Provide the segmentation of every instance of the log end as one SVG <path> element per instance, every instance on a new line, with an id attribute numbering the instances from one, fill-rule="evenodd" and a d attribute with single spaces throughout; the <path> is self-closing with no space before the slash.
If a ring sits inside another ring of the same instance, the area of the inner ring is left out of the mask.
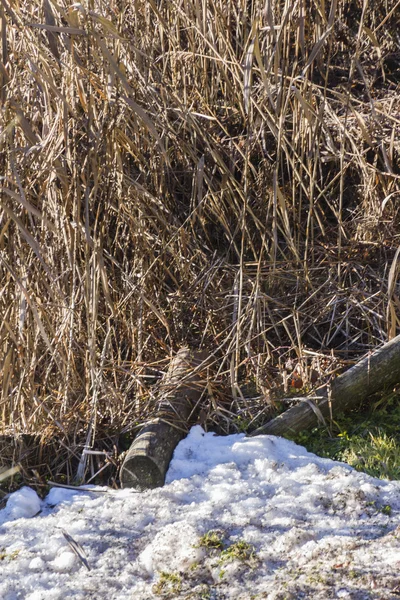
<path id="1" fill-rule="evenodd" d="M 121 469 L 120 476 L 121 486 L 124 488 L 134 488 L 143 491 L 148 489 L 152 489 L 163 486 L 165 481 L 165 473 L 163 473 L 152 459 L 148 456 L 134 455 L 136 456 L 128 456 L 124 462 Z"/>

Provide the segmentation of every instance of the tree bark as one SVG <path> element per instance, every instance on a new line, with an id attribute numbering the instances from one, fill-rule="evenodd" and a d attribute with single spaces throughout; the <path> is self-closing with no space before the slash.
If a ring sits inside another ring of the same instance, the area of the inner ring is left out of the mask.
<path id="1" fill-rule="evenodd" d="M 122 487 L 132 487 L 143 490 L 162 486 L 175 448 L 188 431 L 188 421 L 206 387 L 206 379 L 201 377 L 201 369 L 206 363 L 207 353 L 193 353 L 187 348 L 181 348 L 171 362 L 168 371 L 160 387 L 157 417 L 145 426 L 141 430 L 128 451 L 121 469 L 120 476 Z"/>
<path id="2" fill-rule="evenodd" d="M 400 383 L 400 334 L 373 353 L 366 356 L 346 372 L 335 379 L 329 386 L 325 386 L 317 390 L 318 400 L 309 400 L 305 398 L 303 402 L 291 408 L 249 434 L 251 436 L 266 434 L 282 436 L 296 434 L 306 429 L 316 426 L 321 417 L 329 420 L 335 413 L 347 411 L 357 406 L 373 393 L 396 384 Z"/>

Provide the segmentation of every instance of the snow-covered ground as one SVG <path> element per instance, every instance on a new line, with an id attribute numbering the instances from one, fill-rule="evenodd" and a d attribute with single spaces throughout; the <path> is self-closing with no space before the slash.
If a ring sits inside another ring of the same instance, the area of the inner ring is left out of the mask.
<path id="1" fill-rule="evenodd" d="M 65 599 L 144 600 L 161 597 L 196 599 L 326 599 L 330 598 L 387 599 L 400 597 L 400 482 L 384 482 L 355 471 L 346 465 L 317 457 L 291 442 L 272 436 L 247 438 L 243 435 L 218 437 L 196 426 L 177 448 L 163 488 L 140 493 L 132 490 L 107 490 L 95 487 L 90 493 L 54 488 L 42 502 L 33 490 L 24 488 L 13 494 L 0 514 L 0 600 L 58 600 Z"/>

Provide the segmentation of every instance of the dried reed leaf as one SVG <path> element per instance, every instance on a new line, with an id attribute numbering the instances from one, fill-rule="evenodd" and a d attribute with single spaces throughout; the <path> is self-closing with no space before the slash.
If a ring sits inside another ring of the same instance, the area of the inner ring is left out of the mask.
<path id="1" fill-rule="evenodd" d="M 330 25 L 325 32 L 314 46 L 308 57 L 307 61 L 303 69 L 302 73 L 302 77 L 305 77 L 307 71 L 312 64 L 320 53 L 326 41 L 330 35 L 333 29 L 333 25 Z"/>
<path id="2" fill-rule="evenodd" d="M 18 465 L 13 467 L 3 469 L 5 468 L 1 467 L 0 470 L 0 482 L 4 481 L 9 478 L 15 475 L 21 471 L 21 467 L 22 466 Z"/>
<path id="3" fill-rule="evenodd" d="M 73 550 L 74 554 L 78 557 L 82 564 L 86 567 L 89 572 L 91 569 L 88 563 L 87 557 L 83 548 L 77 541 L 73 539 L 73 537 L 64 530 L 62 530 L 63 535 L 71 549 Z"/>
<path id="4" fill-rule="evenodd" d="M 93 20 L 97 22 L 102 25 L 106 32 L 110 34 L 114 37 L 119 39 L 123 39 L 120 35 L 118 30 L 111 20 L 96 13 L 94 11 L 90 11 L 89 14 Z"/>
<path id="5" fill-rule="evenodd" d="M 170 331 L 169 324 L 167 320 L 164 316 L 157 308 L 149 298 L 147 298 L 143 293 L 141 296 L 146 304 L 150 309 L 156 316 L 161 323 L 165 328 L 168 334 L 169 335 L 170 335 Z"/>
<path id="6" fill-rule="evenodd" d="M 245 113 L 248 114 L 250 106 L 251 82 L 252 78 L 252 68 L 254 51 L 255 43 L 255 37 L 257 29 L 257 25 L 255 22 L 252 27 L 251 38 L 246 52 L 243 71 L 243 87 L 244 103 Z"/>
<path id="7" fill-rule="evenodd" d="M 24 225 L 19 217 L 15 213 L 15 212 L 6 205 L 2 203 L 1 205 L 2 209 L 16 224 L 27 242 L 39 259 L 46 271 L 50 274 L 46 265 L 42 257 L 39 245 Z"/>
<path id="8" fill-rule="evenodd" d="M 55 226 L 37 209 L 24 197 L 8 189 L 9 188 L 0 187 L 0 192 L 3 192 L 19 203 L 30 213 L 36 216 L 41 220 L 42 220 L 46 227 L 51 231 L 55 232 L 56 230 Z"/>
<path id="9" fill-rule="evenodd" d="M 367 126 L 364 119 L 362 115 L 355 110 L 353 108 L 353 113 L 354 113 L 361 129 L 363 139 L 369 146 L 373 146 L 373 141 L 370 135 L 369 134 Z"/>
<path id="10" fill-rule="evenodd" d="M 106 46 L 100 37 L 96 36 L 100 48 L 104 56 L 109 62 L 113 69 L 114 74 L 119 78 L 124 88 L 127 95 L 123 98 L 127 103 L 130 106 L 143 122 L 156 140 L 167 162 L 168 158 L 164 146 L 160 137 L 154 124 L 145 111 L 135 100 L 129 96 L 134 95 L 133 89 L 129 85 L 125 76 L 122 72 L 113 56 L 108 50 Z"/>
<path id="11" fill-rule="evenodd" d="M 50 49 L 55 58 L 58 60 L 60 59 L 58 48 L 57 37 L 51 30 L 47 30 L 47 36 L 48 40 Z M 46 25 L 55 26 L 55 20 L 53 12 L 50 4 L 48 0 L 43 0 L 43 5 Z"/>

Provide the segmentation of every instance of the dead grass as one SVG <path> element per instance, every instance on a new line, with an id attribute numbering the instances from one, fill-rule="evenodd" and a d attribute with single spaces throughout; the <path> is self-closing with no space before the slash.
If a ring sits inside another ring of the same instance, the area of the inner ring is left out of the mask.
<path id="1" fill-rule="evenodd" d="M 114 455 L 115 435 L 140 423 L 153 409 L 154 385 L 181 343 L 208 350 L 216 359 L 209 383 L 214 389 L 203 408 L 203 421 L 231 431 L 237 415 L 249 424 L 258 418 L 294 369 L 307 384 L 312 367 L 323 380 L 339 366 L 395 335 L 399 325 L 398 247 L 399 243 L 400 68 L 399 7 L 395 0 L 370 3 L 215 0 L 118 1 L 86 0 L 80 4 L 49 0 L 4 0 L 0 9 L 2 41 L 0 71 L 0 315 L 1 422 L 4 434 L 40 434 L 44 443 L 57 437 L 58 454 L 51 450 L 51 471 L 71 481 L 84 444 Z M 242 384 L 253 382 L 253 399 L 245 399 Z"/>

